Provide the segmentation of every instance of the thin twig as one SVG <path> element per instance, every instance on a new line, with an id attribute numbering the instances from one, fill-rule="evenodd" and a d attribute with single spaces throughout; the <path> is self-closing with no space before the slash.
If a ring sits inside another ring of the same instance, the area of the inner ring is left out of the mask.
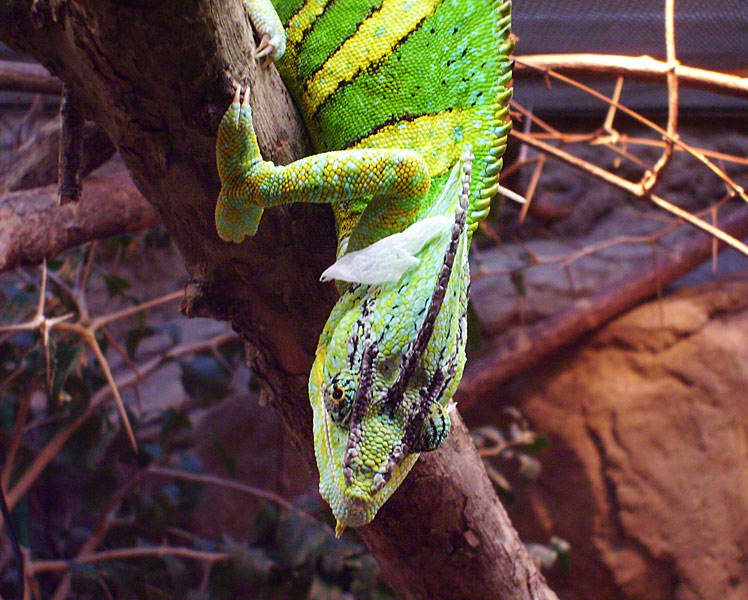
<path id="1" fill-rule="evenodd" d="M 36 390 L 35 380 L 31 379 L 27 385 L 25 392 L 21 397 L 15 422 L 10 441 L 4 458 L 5 462 L 0 480 L 0 484 L 3 490 L 7 490 L 13 470 L 16 454 L 18 450 L 30 409 L 31 401 L 33 395 Z"/>
<path id="2" fill-rule="evenodd" d="M 90 330 L 78 324 L 72 323 L 59 323 L 57 327 L 58 329 L 70 331 L 77 334 L 89 347 L 93 351 L 99 365 L 103 372 L 108 383 L 112 390 L 115 401 L 128 437 L 135 452 L 137 452 L 137 443 L 121 397 L 107 360 L 103 353 L 94 333 Z"/>
<path id="3" fill-rule="evenodd" d="M 8 494 L 8 503 L 11 509 L 17 504 L 51 461 L 59 452 L 72 434 L 78 429 L 103 401 L 109 398 L 113 394 L 112 387 L 106 386 L 95 393 L 92 397 L 86 410 L 64 429 L 57 431 L 49 441 L 36 455 L 32 462 Z M 177 346 L 139 366 L 137 371 L 145 378 L 170 360 L 222 345 L 236 337 L 232 332 L 218 335 L 210 339 Z M 131 373 L 116 379 L 116 387 L 121 390 L 126 389 L 139 382 L 139 378 Z"/>
<path id="4" fill-rule="evenodd" d="M 142 477 L 142 473 L 138 472 L 134 476 L 128 477 L 124 484 L 114 495 L 108 502 L 108 506 L 95 526 L 91 534 L 84 542 L 79 550 L 78 555 L 74 560 L 78 560 L 81 556 L 90 555 L 98 546 L 102 541 L 115 521 L 116 515 L 124 499 L 132 490 Z M 66 573 L 58 585 L 52 597 L 52 600 L 64 600 L 68 597 L 70 590 L 70 574 Z"/>
<path id="5" fill-rule="evenodd" d="M 642 188 L 649 193 L 654 189 L 664 170 L 673 155 L 674 143 L 678 136 L 677 128 L 678 116 L 678 79 L 675 73 L 677 62 L 675 50 L 674 9 L 674 0 L 665 0 L 665 36 L 667 61 L 669 68 L 667 76 L 668 104 L 667 135 L 664 139 L 665 144 L 663 153 L 653 169 L 645 174 L 641 181 Z"/>
<path id="6" fill-rule="evenodd" d="M 551 71 L 562 71 L 577 74 L 601 73 L 614 76 L 623 76 L 648 80 L 666 78 L 671 66 L 667 63 L 645 56 L 634 57 L 629 56 L 594 54 L 548 54 L 515 56 L 515 60 L 519 68 L 514 71 L 515 77 L 522 77 L 531 74 L 533 70 L 546 78 Z M 675 74 L 682 85 L 748 98 L 748 78 L 734 75 L 681 65 L 676 65 Z"/>
<path id="7" fill-rule="evenodd" d="M 207 552 L 184 547 L 177 547 L 162 546 L 158 547 L 145 547 L 123 548 L 82 555 L 77 557 L 73 560 L 40 560 L 29 563 L 29 575 L 35 575 L 42 572 L 66 571 L 74 564 L 96 563 L 106 561 L 150 557 L 163 557 L 172 556 L 211 563 L 229 560 L 234 557 L 231 553 L 223 552 Z"/>
<path id="8" fill-rule="evenodd" d="M 579 89 L 606 103 L 615 105 L 619 110 L 623 112 L 652 129 L 681 148 L 704 165 L 726 183 L 737 194 L 748 203 L 748 195 L 743 187 L 739 185 L 722 170 L 709 160 L 704 154 L 700 153 L 690 146 L 679 139 L 674 139 L 669 136 L 667 132 L 653 122 L 634 111 L 591 88 L 574 80 L 552 70 L 547 70 L 548 75 Z M 514 131 L 518 138 L 521 135 Z"/>
<path id="9" fill-rule="evenodd" d="M 121 310 L 98 317 L 92 320 L 89 326 L 93 331 L 113 321 L 121 319 L 132 315 L 144 310 L 175 300 L 180 299 L 185 293 L 180 290 L 171 293 Z"/>
<path id="10" fill-rule="evenodd" d="M 529 210 L 539 179 L 546 161 L 546 155 L 542 154 L 533 171 L 533 173 L 525 195 L 525 202 L 520 213 L 519 222 L 523 223 Z"/>
<path id="11" fill-rule="evenodd" d="M 538 139 L 552 139 L 561 141 L 565 144 L 581 143 L 584 142 L 591 145 L 601 143 L 607 143 L 607 140 L 601 139 L 598 132 L 586 133 L 563 133 L 559 132 L 553 133 L 548 132 L 546 133 L 536 132 L 531 135 Z M 748 166 L 748 158 L 728 154 L 691 145 L 693 149 L 710 158 L 740 165 Z M 665 146 L 665 142 L 661 140 L 644 138 L 622 134 L 618 140 L 624 142 L 628 145 L 637 145 L 662 148 Z M 676 152 L 684 152 L 683 148 L 674 148 Z M 533 116 L 532 119 L 538 119 Z M 532 160 L 531 157 L 528 162 Z"/>
<path id="12" fill-rule="evenodd" d="M 507 379 L 529 369 L 551 354 L 630 308 L 657 293 L 657 289 L 685 274 L 712 254 L 712 237 L 698 235 L 677 245 L 658 258 L 657 268 L 639 269 L 635 273 L 607 286 L 591 297 L 578 301 L 569 309 L 545 320 L 539 324 L 489 343 L 480 356 L 473 358 L 465 372 L 457 397 L 464 408 L 478 401 L 494 398 Z M 722 221 L 721 227 L 739 239 L 748 235 L 748 208 L 743 208 Z"/>
<path id="13" fill-rule="evenodd" d="M 633 183 L 551 145 L 526 135 L 514 131 L 510 134 L 523 142 L 545 152 L 574 167 L 598 178 L 607 183 L 620 188 L 639 198 L 647 199 L 656 205 L 671 213 L 726 243 L 748 257 L 748 246 L 717 228 L 697 217 L 661 198 L 653 194 L 647 194 L 640 184 Z"/>
<path id="14" fill-rule="evenodd" d="M 247 494 L 251 496 L 269 501 L 279 505 L 289 512 L 293 512 L 309 520 L 319 523 L 332 535 L 333 530 L 310 514 L 298 508 L 277 493 L 227 479 L 215 475 L 190 473 L 185 471 L 154 465 L 148 468 L 148 473 L 156 476 L 169 477 L 203 484 L 216 486 Z"/>
<path id="15" fill-rule="evenodd" d="M 616 112 L 616 106 L 612 103 L 609 107 L 606 117 L 602 127 L 603 131 L 611 133 L 614 132 L 613 125 Z M 622 91 L 624 80 L 623 76 L 619 76 L 616 82 L 616 86 L 612 97 L 615 102 L 618 103 Z"/>

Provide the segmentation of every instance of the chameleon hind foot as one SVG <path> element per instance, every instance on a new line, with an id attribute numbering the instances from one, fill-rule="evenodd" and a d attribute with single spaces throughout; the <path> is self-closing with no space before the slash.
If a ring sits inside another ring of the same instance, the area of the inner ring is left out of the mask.
<path id="1" fill-rule="evenodd" d="M 428 167 L 418 152 L 407 149 L 355 149 L 330 152 L 306 157 L 284 166 L 277 166 L 262 158 L 254 130 L 248 89 L 243 95 L 238 87 L 232 102 L 219 126 L 216 146 L 218 171 L 222 186 L 215 212 L 216 226 L 220 238 L 226 241 L 241 242 L 245 236 L 256 234 L 264 208 L 297 202 L 332 203 L 339 223 L 350 221 L 350 249 L 356 249 L 408 226 L 416 215 L 431 184 Z M 353 204 L 360 206 L 353 219 L 348 219 L 349 208 Z"/>

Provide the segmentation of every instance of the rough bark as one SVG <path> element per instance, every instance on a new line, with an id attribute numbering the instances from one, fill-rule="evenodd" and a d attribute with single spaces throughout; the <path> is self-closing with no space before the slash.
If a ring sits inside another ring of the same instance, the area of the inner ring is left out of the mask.
<path id="1" fill-rule="evenodd" d="M 57 199 L 58 190 L 55 185 L 12 193 L 0 199 L 0 271 L 24 265 L 34 265 L 65 250 L 89 241 L 157 225 L 160 221 L 160 216 L 153 206 L 145 201 L 126 173 L 117 173 L 104 177 L 87 179 L 83 186 L 83 198 L 74 205 L 59 206 Z"/>
<path id="2" fill-rule="evenodd" d="M 334 236 L 329 210 L 305 205 L 267 211 L 256 237 L 236 246 L 219 241 L 212 217 L 219 188 L 214 156 L 215 128 L 230 99 L 234 80 L 250 83 L 259 141 L 266 158 L 283 164 L 309 150 L 299 134 L 297 115 L 274 68 L 260 69 L 248 59 L 252 38 L 240 2 L 205 0 L 197 2 L 122 3 L 111 0 L 36 1 L 12 0 L 0 8 L 0 37 L 35 57 L 78 95 L 89 118 L 97 122 L 114 142 L 141 192 L 158 210 L 183 255 L 190 277 L 182 307 L 186 314 L 228 319 L 245 341 L 250 364 L 262 382 L 264 396 L 279 413 L 302 454 L 311 461 L 311 418 L 305 385 L 319 333 L 336 296 L 332 286 L 319 283 L 318 275 L 334 256 Z M 464 428 L 457 425 L 446 447 L 420 461 L 412 474 L 371 525 L 361 532 L 400 598 L 555 598 L 537 573 L 499 503 Z"/>

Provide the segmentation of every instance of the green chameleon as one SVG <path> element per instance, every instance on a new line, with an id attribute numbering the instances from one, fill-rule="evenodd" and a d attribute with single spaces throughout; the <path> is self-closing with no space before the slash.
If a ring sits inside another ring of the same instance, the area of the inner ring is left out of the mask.
<path id="1" fill-rule="evenodd" d="M 222 188 L 216 208 L 216 226 L 222 240 L 238 242 L 257 231 L 264 208 L 292 202 L 324 202 L 333 205 L 338 241 L 338 260 L 321 278 L 339 280 L 341 295 L 321 334 L 309 384 L 321 493 L 337 518 L 337 531 L 369 523 L 409 472 L 421 452 L 438 448 L 451 430 L 447 407 L 461 378 L 465 361 L 467 298 L 470 278 L 467 259 L 470 238 L 496 193 L 509 127 L 508 103 L 511 96 L 510 0 L 273 0 L 243 0 L 261 39 L 256 56 L 273 58 L 308 127 L 317 154 L 280 168 L 262 159 L 256 140 L 248 98 L 239 89 L 218 130 L 217 159 Z"/>

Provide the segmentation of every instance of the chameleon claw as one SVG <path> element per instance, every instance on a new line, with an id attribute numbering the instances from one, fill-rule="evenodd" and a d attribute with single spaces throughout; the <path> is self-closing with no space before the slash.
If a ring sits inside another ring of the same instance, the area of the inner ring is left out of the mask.
<path id="1" fill-rule="evenodd" d="M 255 50 L 254 57 L 256 59 L 265 59 L 262 66 L 267 67 L 276 59 L 283 55 L 285 51 L 285 41 L 279 34 L 272 35 L 264 33 L 258 45 Z"/>
<path id="2" fill-rule="evenodd" d="M 274 49 L 273 45 L 270 42 L 270 36 L 266 33 L 262 38 L 255 51 L 255 58 L 259 59 L 270 55 L 273 53 Z"/>
<path id="3" fill-rule="evenodd" d="M 335 532 L 335 536 L 336 538 L 340 538 L 346 528 L 345 524 L 337 520 L 336 521 Z"/>

